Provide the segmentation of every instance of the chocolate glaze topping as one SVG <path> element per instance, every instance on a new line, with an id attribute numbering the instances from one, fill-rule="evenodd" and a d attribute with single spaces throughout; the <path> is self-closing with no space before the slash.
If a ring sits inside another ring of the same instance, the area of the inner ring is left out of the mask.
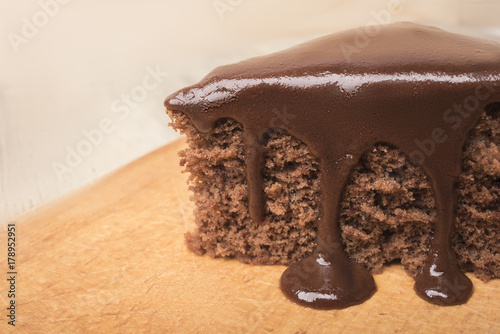
<path id="1" fill-rule="evenodd" d="M 280 52 L 217 68 L 197 84 L 183 89 L 169 96 L 164 103 L 168 110 L 184 112 L 200 132 L 209 133 L 220 119 L 231 118 L 243 124 L 245 138 L 245 155 L 248 177 L 249 212 L 252 219 L 261 221 L 265 213 L 265 199 L 263 187 L 264 150 L 267 130 L 280 127 L 303 141 L 320 161 L 321 172 L 322 210 L 318 224 L 318 244 L 314 253 L 288 267 L 281 277 L 281 289 L 288 298 L 299 304 L 319 309 L 342 308 L 361 303 L 372 295 L 376 289 L 373 278 L 367 270 L 347 257 L 342 249 L 338 221 L 341 195 L 351 170 L 363 153 L 380 142 L 397 147 L 414 163 L 421 165 L 430 181 L 435 199 L 437 215 L 432 242 L 424 268 L 415 278 L 415 291 L 422 298 L 437 305 L 454 305 L 466 302 L 472 293 L 472 282 L 459 270 L 450 243 L 450 234 L 455 218 L 456 195 L 454 187 L 461 170 L 462 149 L 469 132 L 489 103 L 500 101 L 500 45 L 489 41 L 453 34 L 434 28 L 407 23 L 399 23 L 382 27 L 361 46 L 355 43 L 358 31 L 348 31 L 323 37 Z M 285 110 L 290 117 L 277 117 L 276 110 Z"/>

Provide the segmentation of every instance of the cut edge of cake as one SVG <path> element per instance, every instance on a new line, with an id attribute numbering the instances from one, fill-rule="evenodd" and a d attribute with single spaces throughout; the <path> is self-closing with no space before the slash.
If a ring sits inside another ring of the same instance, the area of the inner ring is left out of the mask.
<path id="1" fill-rule="evenodd" d="M 312 252 L 316 245 L 316 226 L 319 210 L 319 181 L 321 177 L 318 161 L 301 141 L 278 129 L 269 132 L 266 147 L 265 187 L 266 199 L 266 218 L 258 224 L 249 217 L 242 126 L 232 119 L 221 120 L 210 134 L 199 133 L 183 113 L 166 110 L 172 120 L 171 126 L 186 135 L 188 148 L 180 152 L 181 162 L 189 176 L 189 185 L 195 205 L 196 230 L 186 234 L 186 241 L 189 248 L 197 254 L 205 254 L 215 257 L 234 257 L 246 263 L 259 264 L 289 264 Z M 424 261 L 431 238 L 435 216 L 434 201 L 429 184 L 421 169 L 413 164 L 395 147 L 379 144 L 366 153 L 352 172 L 343 195 L 340 225 L 344 249 L 350 257 L 374 272 L 381 272 L 383 264 L 399 259 L 410 275 L 415 275 Z M 493 103 L 483 114 L 464 147 L 463 171 L 459 179 L 457 221 L 452 237 L 452 243 L 462 269 L 474 272 L 476 276 L 484 281 L 500 276 L 500 141 L 499 103 Z"/>

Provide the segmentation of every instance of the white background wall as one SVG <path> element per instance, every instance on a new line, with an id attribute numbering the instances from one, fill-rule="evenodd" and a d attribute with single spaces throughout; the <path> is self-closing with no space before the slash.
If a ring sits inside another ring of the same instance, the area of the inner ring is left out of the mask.
<path id="1" fill-rule="evenodd" d="M 390 21 L 409 20 L 496 38 L 500 24 L 500 2 L 495 0 L 365 0 L 361 1 L 287 0 L 184 0 L 180 1 L 128 0 L 0 0 L 0 222 L 5 222 L 38 206 L 84 185 L 142 155 L 175 139 L 177 135 L 168 127 L 162 104 L 165 97 L 175 90 L 198 81 L 215 66 L 274 51 L 314 37 L 344 29 L 368 24 L 377 18 Z M 399 4 L 397 12 L 388 12 L 393 3 Z M 157 71 L 156 78 L 149 73 Z"/>

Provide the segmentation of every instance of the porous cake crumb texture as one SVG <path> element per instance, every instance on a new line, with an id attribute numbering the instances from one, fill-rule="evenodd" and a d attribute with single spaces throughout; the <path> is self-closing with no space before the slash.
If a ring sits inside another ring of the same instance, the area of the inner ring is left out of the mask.
<path id="1" fill-rule="evenodd" d="M 195 208 L 196 230 L 186 234 L 187 246 L 198 254 L 207 254 L 214 257 L 235 257 L 243 262 L 255 264 L 288 264 L 312 252 L 316 244 L 316 223 L 320 213 L 320 186 L 321 174 L 318 161 L 303 143 L 280 129 L 267 132 L 265 180 L 266 212 L 265 221 L 256 222 L 249 218 L 242 125 L 230 119 L 221 120 L 210 135 L 199 133 L 182 113 L 168 111 L 174 128 L 187 136 L 188 148 L 180 152 L 181 163 L 189 174 L 189 181 Z M 433 225 L 436 218 L 433 195 L 428 181 L 420 167 L 414 165 L 396 148 L 380 144 L 365 154 L 352 172 L 343 196 L 340 223 L 345 251 L 350 257 L 375 272 L 380 272 L 384 263 L 400 260 L 409 274 L 415 275 L 423 263 L 432 237 Z M 463 269 L 472 271 L 483 281 L 500 276 L 500 130 L 499 103 L 489 105 L 472 132 L 464 149 L 464 163 L 458 186 L 457 224 L 452 236 L 452 244 Z"/>

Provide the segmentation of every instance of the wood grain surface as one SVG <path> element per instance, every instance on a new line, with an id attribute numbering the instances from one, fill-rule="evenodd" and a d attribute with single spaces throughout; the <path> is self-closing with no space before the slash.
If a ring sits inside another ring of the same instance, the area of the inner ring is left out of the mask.
<path id="1" fill-rule="evenodd" d="M 82 191 L 41 210 L 32 216 L 17 220 L 17 263 L 16 328 L 7 325 L 6 309 L 1 314 L 0 332 L 41 333 L 259 333 L 346 333 L 357 332 L 426 333 L 433 332 L 500 333 L 500 279 L 484 283 L 470 275 L 476 291 L 466 305 L 443 308 L 429 304 L 418 298 L 413 291 L 413 281 L 398 264 L 386 267 L 383 273 L 375 276 L 378 291 L 370 300 L 361 305 L 342 310 L 319 311 L 296 306 L 283 297 L 277 284 L 285 266 L 251 266 L 232 260 L 196 256 L 185 248 L 183 233 L 193 228 L 192 211 L 185 175 L 181 173 L 176 153 L 185 143 L 177 141 L 140 159 Z M 7 273 L 5 228 L 0 234 L 0 268 Z M 7 281 L 3 278 L 0 288 L 0 300 L 4 308 L 7 304 Z"/>

